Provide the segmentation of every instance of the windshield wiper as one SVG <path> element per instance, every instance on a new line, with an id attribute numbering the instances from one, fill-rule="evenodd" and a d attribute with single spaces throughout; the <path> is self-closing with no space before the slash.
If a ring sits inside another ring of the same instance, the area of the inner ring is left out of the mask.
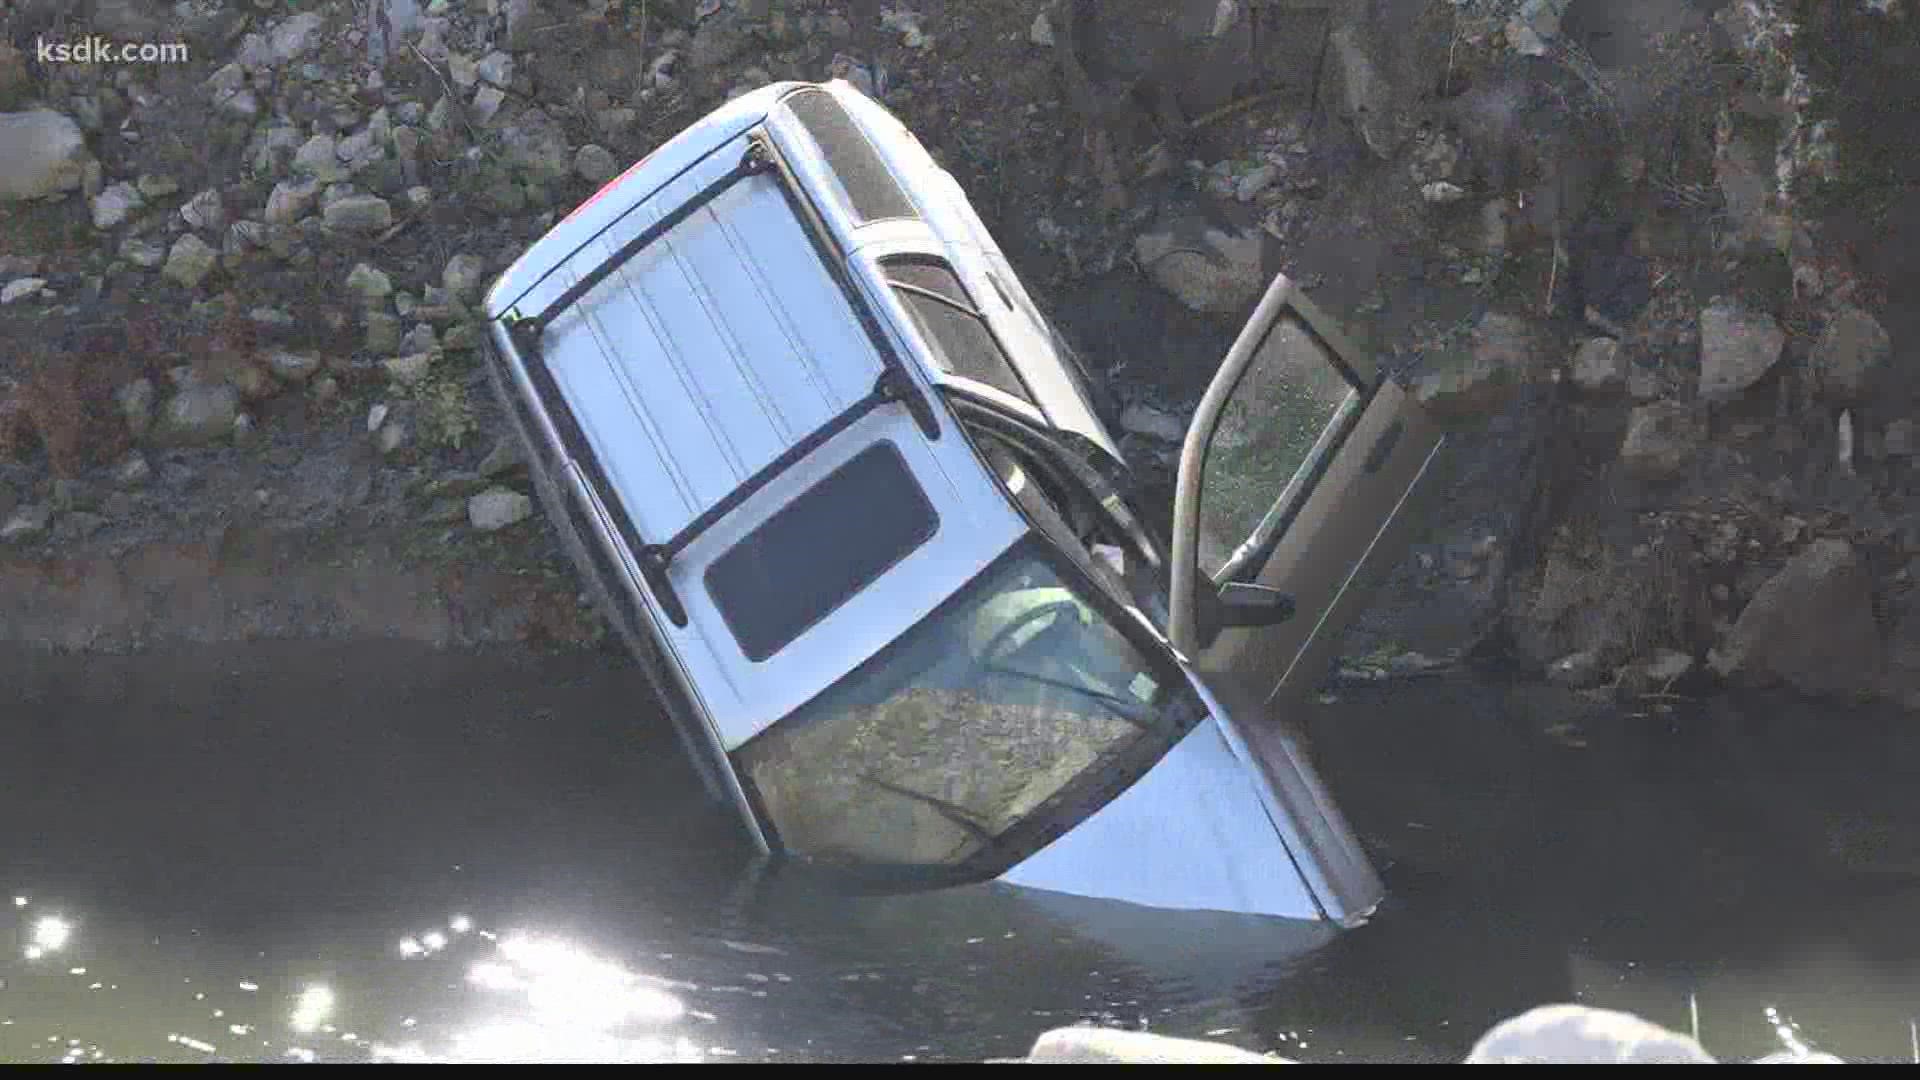
<path id="1" fill-rule="evenodd" d="M 1154 731 L 1158 728 L 1151 720 L 1143 719 L 1132 704 L 1114 695 L 1040 674 L 993 664 L 983 665 L 985 671 L 1024 679 L 1044 685 L 1080 694 L 1103 704 L 1116 717 L 1144 731 Z"/>
<path id="2" fill-rule="evenodd" d="M 861 773 L 860 778 L 882 789 L 927 805 L 986 845 L 993 845 L 998 838 L 991 831 L 976 821 L 969 811 L 955 803 L 902 786 L 869 773 Z"/>

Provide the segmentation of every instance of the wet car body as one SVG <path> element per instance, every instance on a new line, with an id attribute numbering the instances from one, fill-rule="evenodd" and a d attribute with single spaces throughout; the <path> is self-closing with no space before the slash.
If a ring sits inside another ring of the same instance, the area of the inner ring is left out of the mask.
<path id="1" fill-rule="evenodd" d="M 1443 437 L 1284 277 L 1274 281 L 1202 403 L 1184 450 L 1171 551 L 1153 537 L 1127 495 L 1126 467 L 1073 355 L 1034 303 L 956 183 L 891 114 L 844 83 L 776 83 L 728 102 L 614 180 L 529 249 L 489 289 L 488 368 L 524 442 L 542 503 L 607 616 L 648 672 L 710 792 L 734 807 L 757 848 L 895 887 L 930 888 L 983 880 L 1162 908 L 1362 922 L 1381 899 L 1381 883 L 1296 741 L 1273 716 L 1324 668 L 1333 639 L 1406 523 L 1402 511 Z"/>

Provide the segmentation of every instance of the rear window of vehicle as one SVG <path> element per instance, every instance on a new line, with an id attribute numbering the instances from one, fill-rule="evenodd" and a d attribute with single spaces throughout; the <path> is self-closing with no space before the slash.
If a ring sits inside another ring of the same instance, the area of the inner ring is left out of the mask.
<path id="1" fill-rule="evenodd" d="M 704 576 L 707 590 L 747 659 L 760 662 L 778 652 L 933 536 L 939 517 L 892 442 L 880 442 L 862 451 L 776 513 L 711 564 Z"/>
<path id="2" fill-rule="evenodd" d="M 906 257 L 882 260 L 882 272 L 932 348 L 935 362 L 949 373 L 979 382 L 1031 403 L 1031 397 L 960 280 L 946 264 L 932 258 Z"/>

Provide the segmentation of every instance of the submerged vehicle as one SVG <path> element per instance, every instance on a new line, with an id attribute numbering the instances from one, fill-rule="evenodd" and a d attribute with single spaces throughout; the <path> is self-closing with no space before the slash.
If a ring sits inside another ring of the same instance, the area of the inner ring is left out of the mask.
<path id="1" fill-rule="evenodd" d="M 1440 429 L 1283 276 L 1272 283 L 1208 390 L 1185 440 L 1170 545 L 1146 528 L 1084 368 L 1033 301 L 955 181 L 896 118 L 845 82 L 772 84 L 734 99 L 661 146 L 560 221 L 497 279 L 486 298 L 488 369 L 523 441 L 542 505 L 604 611 L 648 673 L 710 792 L 732 806 L 760 851 L 907 890 L 987 880 L 1156 907 L 1360 923 L 1382 898 L 1382 882 L 1277 711 L 1320 676 L 1373 571 L 1398 556 L 1405 504 L 1444 441 Z"/>

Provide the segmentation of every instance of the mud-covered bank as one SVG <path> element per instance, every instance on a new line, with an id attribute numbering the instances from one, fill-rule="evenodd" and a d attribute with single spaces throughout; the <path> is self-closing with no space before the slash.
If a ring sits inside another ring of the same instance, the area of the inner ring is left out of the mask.
<path id="1" fill-rule="evenodd" d="M 286 16 L 250 5 L 189 0 L 167 21 L 122 0 L 14 5 L 0 52 L 0 216 L 0 635 L 79 649 L 233 637 L 385 634 L 435 642 L 600 639 L 536 514 L 477 367 L 474 302 L 485 281 L 595 186 L 730 94 L 773 79 L 847 77 L 887 102 L 958 176 L 1023 273 L 1101 373 L 1146 484 L 1163 487 L 1176 432 L 1244 311 L 1274 270 L 1292 274 L 1461 428 L 1423 540 L 1397 568 L 1347 646 L 1346 677 L 1367 680 L 1492 656 L 1597 697 L 1709 692 L 1728 682 L 1906 699 L 1920 686 L 1907 563 L 1920 549 L 1907 315 L 1894 305 L 1912 247 L 1902 73 L 1916 36 L 1906 5 L 1640 0 L 1358 0 L 1332 5 L 773 0 L 325 3 Z M 43 61 L 35 44 L 88 35 L 185 43 L 187 62 L 116 66 Z"/>

